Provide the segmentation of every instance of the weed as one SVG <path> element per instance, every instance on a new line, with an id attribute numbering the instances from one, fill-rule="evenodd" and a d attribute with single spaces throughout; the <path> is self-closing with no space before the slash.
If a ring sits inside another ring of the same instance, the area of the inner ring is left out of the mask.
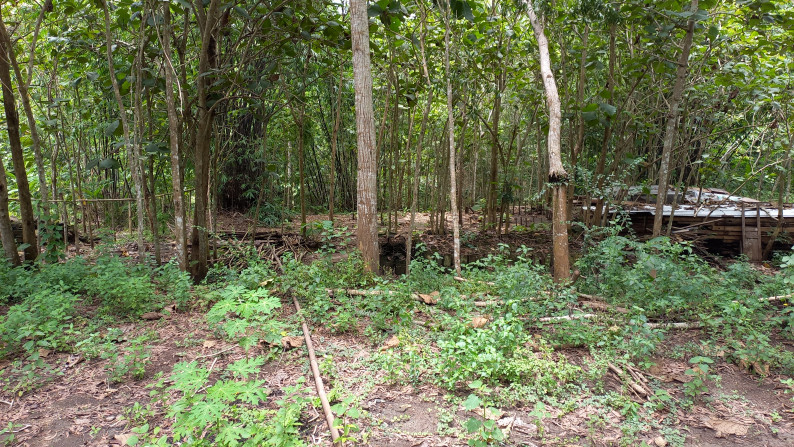
<path id="1" fill-rule="evenodd" d="M 238 285 L 230 285 L 219 292 L 220 300 L 210 310 L 206 316 L 207 321 L 219 336 L 236 341 L 247 350 L 262 341 L 272 344 L 278 344 L 283 325 L 272 317 L 272 312 L 281 306 L 279 299 L 271 295 L 267 289 L 261 288 L 250 290 Z"/>
<path id="2" fill-rule="evenodd" d="M 693 379 L 684 384 L 684 393 L 691 398 L 695 398 L 709 391 L 708 390 L 707 381 L 716 377 L 709 374 L 710 366 L 714 362 L 711 358 L 705 357 L 697 356 L 690 359 L 689 362 L 693 366 L 684 373 Z"/>

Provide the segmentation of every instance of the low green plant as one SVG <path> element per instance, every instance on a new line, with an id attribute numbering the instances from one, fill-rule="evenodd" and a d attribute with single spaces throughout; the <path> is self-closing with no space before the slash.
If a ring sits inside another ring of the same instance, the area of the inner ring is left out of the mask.
<path id="1" fill-rule="evenodd" d="M 105 343 L 105 348 L 101 354 L 102 358 L 109 361 L 105 367 L 110 382 L 119 383 L 123 381 L 127 376 L 137 380 L 144 378 L 146 367 L 150 362 L 151 350 L 147 343 L 152 339 L 147 334 L 130 340 L 129 345 L 120 352 L 116 349 L 116 345 L 109 343 Z"/>
<path id="2" fill-rule="evenodd" d="M 37 353 L 39 349 L 57 350 L 66 349 L 67 338 L 65 334 L 76 311 L 77 297 L 68 292 L 57 289 L 45 289 L 36 291 L 22 302 L 11 307 L 5 316 L 0 316 L 0 354 L 6 355 L 24 350 L 29 356 Z"/>
<path id="3" fill-rule="evenodd" d="M 468 411 L 478 412 L 483 418 L 470 417 L 463 425 L 471 437 L 466 443 L 472 447 L 485 447 L 497 443 L 501 443 L 505 438 L 504 432 L 500 429 L 494 419 L 486 417 L 499 411 L 495 408 L 491 407 L 477 395 L 487 395 L 492 391 L 480 381 L 476 380 L 469 384 L 469 387 L 476 392 L 468 395 L 462 406 Z"/>
<path id="4" fill-rule="evenodd" d="M 238 342 L 241 346 L 247 349 L 263 341 L 276 345 L 280 341 L 283 324 L 273 317 L 273 311 L 281 307 L 281 303 L 277 297 L 271 295 L 265 287 L 251 290 L 239 285 L 230 285 L 219 292 L 220 299 L 210 310 L 206 316 L 206 320 L 219 336 Z"/>
<path id="5" fill-rule="evenodd" d="M 684 393 L 691 398 L 695 398 L 707 392 L 708 390 L 707 381 L 715 379 L 714 375 L 709 374 L 710 369 L 710 365 L 715 362 L 709 357 L 697 356 L 690 359 L 689 363 L 693 366 L 686 370 L 685 374 L 691 377 L 690 381 L 684 384 Z"/>
<path id="6" fill-rule="evenodd" d="M 150 272 L 145 265 L 126 265 L 119 256 L 105 255 L 97 259 L 97 263 L 92 268 L 92 274 L 85 282 L 87 293 L 92 296 L 99 298 L 103 312 L 114 315 L 125 316 L 139 315 L 146 311 L 151 309 L 155 301 L 155 288 L 151 280 Z"/>
<path id="7" fill-rule="evenodd" d="M 306 446 L 299 435 L 300 415 L 308 400 L 299 394 L 305 380 L 301 377 L 295 386 L 283 388 L 284 397 L 275 403 L 277 409 L 262 408 L 269 392 L 265 386 L 265 380 L 255 378 L 265 361 L 263 357 L 240 359 L 231 364 L 217 381 L 209 382 L 210 369 L 194 362 L 176 364 L 170 379 L 174 384 L 166 388 L 161 381 L 160 392 L 165 400 L 172 394 L 177 398 L 168 405 L 165 416 L 172 419 L 173 441 L 163 436 L 156 438 L 155 428 L 149 436 L 155 440 L 155 445 L 168 445 L 167 442 L 183 443 L 195 446 L 244 446 L 301 447 Z M 148 433 L 150 427 L 146 426 L 144 432 Z"/>

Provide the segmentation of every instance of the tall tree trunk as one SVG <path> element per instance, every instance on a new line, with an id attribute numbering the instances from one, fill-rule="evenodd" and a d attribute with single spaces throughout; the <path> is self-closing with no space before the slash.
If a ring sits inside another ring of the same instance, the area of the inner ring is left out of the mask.
<path id="1" fill-rule="evenodd" d="M 340 71 L 336 101 L 336 107 L 333 131 L 331 138 L 331 165 L 330 174 L 329 197 L 329 218 L 333 226 L 334 218 L 336 168 L 336 163 L 338 139 L 339 129 L 341 121 L 341 103 L 344 75 L 344 64 L 340 64 Z"/>
<path id="2" fill-rule="evenodd" d="M 688 61 L 692 44 L 695 24 L 694 19 L 690 19 L 687 24 L 687 28 L 678 62 L 674 87 L 671 97 L 663 143 L 662 157 L 659 170 L 659 178 L 653 228 L 653 237 L 659 236 L 662 230 L 663 212 L 669 182 L 670 164 L 672 151 L 676 138 L 677 123 L 679 115 L 679 108 L 685 85 L 688 68 Z M 690 8 L 691 18 L 698 11 L 698 0 L 692 0 Z"/>
<path id="3" fill-rule="evenodd" d="M 170 39 L 172 30 L 170 8 L 169 3 L 164 3 L 164 24 L 165 28 L 162 39 L 164 58 L 164 69 L 166 87 L 165 92 L 169 131 L 170 157 L 175 226 L 176 256 L 180 270 L 187 271 L 186 242 L 186 221 L 180 163 L 180 139 L 181 132 L 174 97 L 174 81 L 176 76 L 171 57 L 172 53 Z"/>
<path id="4" fill-rule="evenodd" d="M 144 168 L 141 147 L 146 127 L 143 111 L 143 65 L 145 61 L 145 49 L 146 43 L 145 24 L 149 13 L 144 9 L 139 32 L 140 38 L 136 59 L 134 64 L 135 76 L 135 86 L 133 114 L 137 125 L 136 130 L 137 137 L 134 146 L 136 150 L 140 170 L 143 201 L 149 221 L 149 226 L 152 236 L 156 264 L 161 265 L 156 204 L 154 169 L 153 165 L 154 161 L 153 154 L 149 160 L 149 173 L 148 177 Z M 150 183 L 147 188 L 147 177 Z"/>
<path id="5" fill-rule="evenodd" d="M 102 1 L 103 7 L 106 44 L 106 54 L 109 71 L 115 97 L 119 110 L 119 118 L 121 122 L 123 132 L 124 144 L 128 152 L 135 191 L 137 211 L 138 230 L 137 228 L 139 262 L 144 262 L 145 244 L 143 233 L 144 225 L 144 205 L 143 201 L 141 171 L 139 166 L 140 162 L 138 151 L 130 136 L 130 130 L 126 114 L 126 110 L 115 73 L 112 51 L 112 43 L 110 23 L 110 17 L 107 2 Z"/>
<path id="6" fill-rule="evenodd" d="M 566 198 L 568 175 L 562 164 L 561 155 L 561 105 L 555 80 L 551 67 L 548 42 L 546 38 L 543 25 L 536 15 L 531 1 L 525 0 L 528 13 L 538 45 L 540 56 L 540 69 L 547 101 L 549 117 L 549 127 L 547 144 L 549 159 L 549 173 L 548 180 L 553 189 L 553 216 L 552 221 L 553 243 L 553 273 L 555 281 L 559 282 L 567 280 L 570 276 L 570 268 L 568 240 L 568 229 L 565 220 L 567 216 L 567 202 Z"/>
<path id="7" fill-rule="evenodd" d="M 199 57 L 199 71 L 201 75 L 197 77 L 197 88 L 198 116 L 195 136 L 195 209 L 193 219 L 193 229 L 191 237 L 191 274 L 197 282 L 206 276 L 208 270 L 209 248 L 208 227 L 209 195 L 210 155 L 214 110 L 208 106 L 209 87 L 212 83 L 210 75 L 205 75 L 215 66 L 216 51 L 213 33 L 218 17 L 218 0 L 211 0 L 205 12 L 203 2 L 196 0 L 194 6 L 201 31 L 201 47 Z"/>
<path id="8" fill-rule="evenodd" d="M 18 82 L 19 93 L 28 123 L 37 171 L 38 176 L 40 193 L 42 198 L 41 202 L 44 216 L 39 222 L 44 222 L 50 219 L 50 212 L 49 193 L 41 148 L 40 136 L 30 101 L 28 89 L 32 79 L 32 71 L 35 60 L 33 51 L 35 47 L 42 18 L 47 8 L 46 4 L 42 9 L 36 23 L 33 39 L 31 46 L 31 55 L 28 63 L 27 78 L 23 78 L 17 62 L 15 53 L 8 33 L 2 18 L 0 16 L 0 36 L 5 42 L 10 62 Z M 52 7 L 51 2 L 48 7 Z"/>
<path id="9" fill-rule="evenodd" d="M 32 200 L 28 182 L 19 130 L 19 121 L 12 86 L 10 71 L 10 55 L 11 49 L 9 45 L 10 41 L 4 31 L 4 24 L 1 28 L 4 35 L 0 40 L 0 81 L 2 85 L 3 103 L 9 142 L 19 198 L 22 223 L 23 242 L 27 245 L 24 251 L 25 255 L 25 261 L 30 262 L 35 261 L 39 253 L 38 242 L 36 238 L 36 224 L 32 204 Z"/>
<path id="10" fill-rule="evenodd" d="M 412 246 L 413 242 L 412 237 L 415 224 L 415 217 L 417 209 L 419 191 L 420 171 L 421 158 L 425 133 L 427 128 L 427 124 L 433 100 L 433 87 L 429 75 L 425 52 L 426 26 L 426 10 L 422 7 L 422 17 L 423 31 L 420 37 L 420 50 L 423 73 L 427 84 L 428 95 L 427 102 L 420 127 L 420 132 L 418 138 L 414 166 L 412 192 L 411 214 L 408 235 L 406 242 L 406 273 L 410 275 L 410 266 L 412 254 Z"/>
<path id="11" fill-rule="evenodd" d="M 0 159 L 0 241 L 2 244 L 6 258 L 12 265 L 16 266 L 20 264 L 20 259 L 18 254 L 16 242 L 14 238 L 13 231 L 11 225 L 9 210 L 8 186 L 6 173 L 4 165 Z"/>
<path id="12" fill-rule="evenodd" d="M 586 80 L 586 69 L 588 48 L 589 32 L 589 25 L 585 24 L 582 39 L 582 48 L 579 67 L 579 75 L 577 85 L 577 99 L 576 106 L 580 109 L 577 114 L 577 125 L 576 140 L 571 149 L 571 166 L 573 170 L 573 176 L 568 188 L 568 221 L 572 219 L 573 200 L 575 195 L 576 171 L 578 156 L 582 152 L 584 144 L 585 122 L 581 111 L 584 107 L 584 95 Z M 609 50 L 613 50 L 613 39 Z"/>
<path id="13" fill-rule="evenodd" d="M 460 233 L 457 185 L 456 158 L 456 151 L 454 133 L 454 115 L 452 89 L 450 63 L 450 38 L 452 14 L 450 0 L 447 0 L 447 8 L 445 16 L 445 71 L 446 77 L 448 128 L 449 149 L 450 193 L 450 201 L 452 217 L 453 237 L 453 245 L 454 267 L 457 275 L 461 275 L 460 252 Z"/>
<path id="14" fill-rule="evenodd" d="M 358 243 L 367 271 L 379 272 L 379 255 L 377 209 L 377 161 L 372 93 L 372 79 L 370 59 L 367 0 L 351 0 L 351 30 L 352 44 L 358 155 L 357 220 Z"/>

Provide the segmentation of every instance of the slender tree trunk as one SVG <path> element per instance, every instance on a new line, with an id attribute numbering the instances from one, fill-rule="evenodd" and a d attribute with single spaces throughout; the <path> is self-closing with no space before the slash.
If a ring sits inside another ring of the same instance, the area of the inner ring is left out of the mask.
<path id="1" fill-rule="evenodd" d="M 11 225 L 9 207 L 8 186 L 6 173 L 4 165 L 0 159 L 0 241 L 3 247 L 6 259 L 13 265 L 16 266 L 20 264 L 20 260 Z"/>
<path id="2" fill-rule="evenodd" d="M 45 217 L 39 221 L 50 220 L 50 212 L 49 193 L 41 148 L 40 136 L 32 108 L 28 91 L 28 87 L 32 79 L 32 71 L 35 60 L 31 52 L 31 57 L 28 63 L 27 78 L 24 79 L 19 68 L 10 38 L 1 16 L 0 19 L 0 32 L 7 48 L 10 62 L 18 82 L 19 93 L 28 124 L 37 171 L 38 176 L 42 207 Z M 33 41 L 31 45 L 31 51 L 35 48 L 37 38 L 41 21 L 47 6 L 41 8 L 42 9 L 36 24 Z"/>
<path id="3" fill-rule="evenodd" d="M 171 174 L 174 212 L 176 248 L 175 248 L 177 260 L 180 270 L 186 271 L 188 267 L 186 253 L 186 221 L 181 174 L 180 147 L 181 134 L 174 96 L 174 83 L 176 76 L 171 57 L 172 53 L 170 40 L 172 32 L 170 6 L 166 2 L 163 6 L 165 27 L 162 38 L 164 58 L 164 69 L 166 87 L 165 91 L 169 133 Z"/>
<path id="4" fill-rule="evenodd" d="M 114 93 L 119 110 L 119 118 L 121 122 L 123 132 L 124 144 L 128 152 L 135 191 L 137 210 L 138 230 L 137 228 L 139 262 L 143 262 L 145 253 L 145 243 L 143 234 L 144 224 L 144 206 L 143 201 L 141 171 L 139 166 L 140 160 L 136 148 L 131 139 L 130 134 L 130 130 L 126 114 L 126 110 L 115 73 L 112 51 L 112 43 L 110 23 L 110 17 L 107 2 L 102 2 L 104 15 L 106 46 L 106 54 L 109 71 Z"/>
<path id="5" fill-rule="evenodd" d="M 528 13 L 538 45 L 540 56 L 540 69 L 545 91 L 549 115 L 549 128 L 547 145 L 549 156 L 549 173 L 548 180 L 553 189 L 552 201 L 553 205 L 552 231 L 553 235 L 553 274 L 556 282 L 566 281 L 570 277 L 568 237 L 568 231 L 566 222 L 567 214 L 567 202 L 566 198 L 568 175 L 562 164 L 561 155 L 561 105 L 555 80 L 551 67 L 548 42 L 546 38 L 543 25 L 536 15 L 531 1 L 525 0 Z"/>
<path id="6" fill-rule="evenodd" d="M 344 75 L 344 64 L 340 64 L 340 71 L 336 101 L 336 107 L 333 131 L 331 138 L 331 165 L 330 174 L 329 197 L 329 218 L 333 226 L 334 218 L 336 168 L 336 161 L 339 129 L 341 121 L 341 103 Z"/>
<path id="7" fill-rule="evenodd" d="M 425 48 L 426 30 L 424 26 L 426 23 L 426 11 L 423 7 L 422 12 L 422 17 L 423 31 L 420 37 L 420 50 L 423 72 L 427 85 L 428 97 L 421 124 L 417 143 L 413 176 L 412 195 L 411 212 L 408 235 L 406 242 L 406 273 L 410 275 L 410 267 L 412 255 L 413 234 L 415 223 L 415 217 L 417 209 L 419 192 L 420 172 L 421 159 L 425 134 L 430 111 L 432 106 L 433 98 L 433 87 L 429 75 L 425 53 Z"/>
<path id="8" fill-rule="evenodd" d="M 25 255 L 25 261 L 30 262 L 35 261 L 39 253 L 38 242 L 36 236 L 36 223 L 32 205 L 32 199 L 29 187 L 19 129 L 19 119 L 12 87 L 10 71 L 10 57 L 11 47 L 8 45 L 10 41 L 4 31 L 4 25 L 0 28 L 5 36 L 0 37 L 0 81 L 2 85 L 3 103 L 9 142 L 19 198 L 22 223 L 23 242 L 27 245 L 24 251 Z"/>
<path id="9" fill-rule="evenodd" d="M 454 263 L 455 272 L 458 276 L 461 274 L 460 253 L 460 233 L 457 185 L 456 160 L 456 151 L 454 133 L 454 115 L 452 89 L 450 63 L 450 38 L 452 14 L 450 0 L 447 0 L 445 20 L 445 67 L 447 96 L 448 132 L 449 146 L 450 196 L 450 202 L 452 215 Z"/>
<path id="10" fill-rule="evenodd" d="M 358 244 L 367 270 L 371 272 L 379 272 L 379 254 L 377 208 L 377 161 L 372 93 L 372 79 L 370 59 L 367 4 L 366 0 L 351 0 L 351 35 L 352 39 L 357 139 L 358 152 L 357 223 Z"/>
<path id="11" fill-rule="evenodd" d="M 659 178 L 653 228 L 653 237 L 661 235 L 663 216 L 663 212 L 669 181 L 670 162 L 672 151 L 676 138 L 677 123 L 679 115 L 679 108 L 685 85 L 688 68 L 688 61 L 694 33 L 695 21 L 691 18 L 688 22 L 676 73 L 676 77 L 670 102 L 670 106 L 667 116 L 667 120 L 663 143 L 662 157 L 659 172 Z M 690 12 L 694 15 L 698 8 L 698 0 L 691 0 Z"/>
<path id="12" fill-rule="evenodd" d="M 568 188 L 568 220 L 572 220 L 573 201 L 575 193 L 575 188 L 577 171 L 576 170 L 579 154 L 582 152 L 584 143 L 585 124 L 581 110 L 584 106 L 584 98 L 586 79 L 586 69 L 588 48 L 589 32 L 589 25 L 585 24 L 582 39 L 582 48 L 579 66 L 579 75 L 577 85 L 577 100 L 576 105 L 580 110 L 577 114 L 577 125 L 576 140 L 571 149 L 571 166 L 573 170 L 571 181 Z M 610 50 L 613 50 L 613 41 L 611 38 L 610 43 Z"/>
<path id="13" fill-rule="evenodd" d="M 218 0 L 211 0 L 206 10 L 201 1 L 195 0 L 194 7 L 201 30 L 201 47 L 199 55 L 199 71 L 202 75 L 197 78 L 198 117 L 196 126 L 195 141 L 195 207 L 193 219 L 193 229 L 191 237 L 191 273 L 195 281 L 199 281 L 205 277 L 208 270 L 209 250 L 208 222 L 209 196 L 210 155 L 214 110 L 208 106 L 208 92 L 212 77 L 204 74 L 209 72 L 215 64 L 216 51 L 213 33 L 217 20 L 218 12 Z"/>

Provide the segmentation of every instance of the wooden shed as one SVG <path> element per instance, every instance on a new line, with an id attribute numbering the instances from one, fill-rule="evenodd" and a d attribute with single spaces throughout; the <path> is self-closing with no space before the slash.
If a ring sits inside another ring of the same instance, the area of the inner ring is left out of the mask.
<path id="1" fill-rule="evenodd" d="M 691 240 L 703 241 L 712 244 L 724 244 L 725 247 L 746 255 L 752 262 L 762 261 L 764 248 L 773 239 L 780 244 L 794 244 L 794 207 L 790 204 L 782 206 L 782 211 L 778 204 L 763 202 L 750 198 L 732 195 L 725 190 L 710 188 L 689 188 L 683 194 L 670 190 L 667 195 L 663 209 L 663 228 L 667 228 L 672 218 L 672 234 Z M 651 187 L 633 187 L 623 193 L 622 209 L 629 214 L 634 231 L 639 235 L 651 234 L 656 211 L 655 204 L 658 189 L 655 185 Z"/>

